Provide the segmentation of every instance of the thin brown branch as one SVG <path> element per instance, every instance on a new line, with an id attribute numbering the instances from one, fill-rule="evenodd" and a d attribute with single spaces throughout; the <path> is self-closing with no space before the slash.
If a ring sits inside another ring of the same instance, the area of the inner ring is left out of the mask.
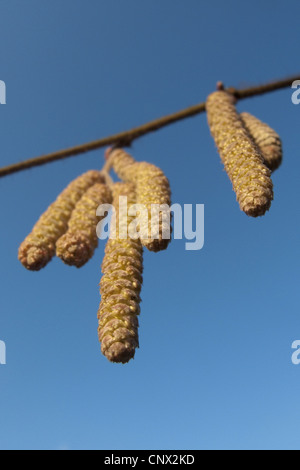
<path id="1" fill-rule="evenodd" d="M 199 114 L 205 112 L 205 103 L 201 103 L 180 111 L 152 121 L 138 127 L 91 142 L 38 157 L 0 168 L 0 178 L 20 171 L 63 159 L 84 153 L 110 145 L 128 146 L 136 139 L 150 133 L 176 122 Z M 274 81 L 261 85 L 243 89 L 227 88 L 227 91 L 233 94 L 239 100 L 259 95 L 288 87 L 290 87 L 294 81 L 300 79 L 300 74 L 278 81 Z"/>

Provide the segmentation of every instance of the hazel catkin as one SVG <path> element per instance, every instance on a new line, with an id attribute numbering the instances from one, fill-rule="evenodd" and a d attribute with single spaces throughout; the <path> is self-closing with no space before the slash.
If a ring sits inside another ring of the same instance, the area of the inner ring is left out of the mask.
<path id="1" fill-rule="evenodd" d="M 282 162 L 282 143 L 279 135 L 268 125 L 249 113 L 244 112 L 240 114 L 246 128 L 258 146 L 264 158 L 264 163 L 272 172 L 279 168 Z"/>
<path id="2" fill-rule="evenodd" d="M 145 162 L 137 162 L 126 152 L 122 149 L 113 149 L 109 158 L 111 159 L 112 165 L 117 175 L 125 181 L 136 184 L 137 203 L 142 205 L 145 210 L 140 216 L 140 236 L 142 245 L 151 251 L 157 252 L 166 249 L 171 240 L 171 215 L 170 211 L 171 199 L 171 193 L 169 181 L 161 169 L 152 164 Z"/>
<path id="3" fill-rule="evenodd" d="M 98 238 L 96 230 L 98 222 L 102 219 L 96 216 L 96 212 L 98 207 L 103 204 L 110 204 L 112 201 L 112 196 L 110 188 L 106 184 L 97 183 L 88 189 L 84 194 L 75 207 L 68 224 L 68 230 L 56 243 L 56 255 L 63 260 L 66 264 L 80 268 L 92 258 L 94 251 L 98 245 Z"/>
<path id="4" fill-rule="evenodd" d="M 112 223 L 110 236 L 105 249 L 105 254 L 102 265 L 103 276 L 100 283 L 101 302 L 98 313 L 99 325 L 98 333 L 102 352 L 110 362 L 125 363 L 134 357 L 135 349 L 139 346 L 138 337 L 138 316 L 140 312 L 140 294 L 142 283 L 143 261 L 143 248 L 139 239 L 133 239 L 128 236 L 123 239 L 123 233 L 131 222 L 133 218 L 119 211 L 119 196 L 126 196 L 128 207 L 136 203 L 135 185 L 128 183 L 114 183 L 113 188 L 113 206 L 115 210 L 115 224 Z"/>
<path id="5" fill-rule="evenodd" d="M 255 217 L 264 215 L 266 211 L 270 208 L 273 197 L 273 185 L 270 176 L 271 172 L 265 165 L 261 153 L 246 129 L 242 120 L 235 107 L 233 96 L 224 91 L 218 91 L 211 94 L 208 98 L 206 104 L 207 115 L 209 126 L 227 173 L 232 182 L 233 188 L 236 194 L 241 209 L 249 216 Z"/>
<path id="6" fill-rule="evenodd" d="M 26 238 L 19 248 L 19 259 L 26 269 L 37 271 L 45 267 L 55 254 L 55 247 L 57 240 L 68 230 L 68 223 L 72 213 L 77 203 L 88 188 L 97 183 L 104 183 L 104 179 L 100 171 L 90 170 L 70 183 L 67 187 L 49 207 L 46 211 L 40 218 L 34 227 L 32 231 Z"/>

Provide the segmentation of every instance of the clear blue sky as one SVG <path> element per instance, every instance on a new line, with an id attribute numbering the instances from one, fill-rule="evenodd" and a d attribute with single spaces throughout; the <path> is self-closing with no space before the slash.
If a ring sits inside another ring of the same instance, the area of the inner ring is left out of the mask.
<path id="1" fill-rule="evenodd" d="M 300 106 L 292 105 L 290 89 L 240 102 L 239 109 L 251 112 L 274 127 L 283 137 L 285 163 L 274 176 L 275 198 L 271 211 L 261 220 L 250 219 L 241 213 L 207 127 L 205 115 L 196 116 L 134 142 L 132 152 L 138 160 L 147 160 L 162 167 L 172 183 L 173 202 L 205 204 L 205 248 L 197 252 L 184 250 L 184 241 L 174 241 L 167 252 L 156 254 L 146 253 L 142 311 L 140 319 L 140 347 L 134 361 L 125 366 L 111 364 L 101 355 L 97 334 L 98 287 L 103 250 L 102 244 L 91 262 L 80 270 L 68 268 L 56 259 L 41 273 L 28 273 L 17 260 L 18 247 L 44 209 L 73 178 L 89 169 L 102 167 L 103 150 L 0 179 L 1 217 L 0 244 L 1 256 L 0 337 L 7 345 L 7 366 L 0 366 L 0 448 L 7 449 L 253 449 L 300 448 L 300 368 L 291 364 L 291 343 L 300 338 L 299 291 L 299 138 Z M 298 52 L 300 1 L 252 0 L 251 5 L 241 1 L 155 0 L 149 2 L 137 0 L 51 0 L 0 0 L 0 77 L 7 85 L 7 106 L 0 106 L 0 144 L 1 166 L 81 143 L 127 129 L 204 100 L 219 79 L 229 86 L 245 86 L 300 73 Z"/>

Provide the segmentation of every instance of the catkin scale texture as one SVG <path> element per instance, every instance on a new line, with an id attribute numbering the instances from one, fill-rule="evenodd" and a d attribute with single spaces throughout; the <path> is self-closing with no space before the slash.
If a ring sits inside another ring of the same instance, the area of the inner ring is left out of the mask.
<path id="1" fill-rule="evenodd" d="M 133 218 L 119 211 L 119 196 L 126 196 L 128 207 L 136 203 L 135 185 L 128 183 L 114 183 L 113 188 L 113 205 L 116 216 L 116 224 L 111 226 L 111 233 L 105 249 L 105 254 L 102 265 L 103 276 L 100 283 L 101 302 L 98 313 L 99 327 L 98 332 L 102 352 L 110 362 L 126 363 L 135 356 L 135 349 L 139 346 L 138 337 L 138 316 L 140 312 L 140 294 L 142 283 L 143 261 L 143 248 L 139 239 L 120 238 L 120 234 L 132 222 Z"/>
<path id="2" fill-rule="evenodd" d="M 80 268 L 89 261 L 98 245 L 98 238 L 96 230 L 98 222 L 102 219 L 96 216 L 97 207 L 103 204 L 109 204 L 113 201 L 111 191 L 107 185 L 98 183 L 88 189 L 76 205 L 68 224 L 68 230 L 56 243 L 56 255 L 63 260 L 66 264 Z"/>
<path id="3" fill-rule="evenodd" d="M 97 183 L 103 183 L 104 179 L 101 173 L 95 170 L 91 170 L 79 177 L 69 184 L 67 188 L 61 193 L 53 204 L 51 204 L 44 214 L 40 218 L 34 227 L 32 231 L 26 238 L 19 248 L 19 259 L 26 269 L 37 271 L 45 267 L 55 254 L 56 242 L 68 229 L 68 223 L 76 204 L 87 190 L 93 185 Z"/>
<path id="4" fill-rule="evenodd" d="M 245 212 L 248 216 L 256 217 L 264 215 L 266 211 L 270 208 L 273 197 L 273 185 L 270 177 L 271 171 L 266 167 L 261 153 L 246 129 L 243 122 L 234 105 L 234 99 L 231 95 L 224 91 L 218 91 L 211 94 L 208 98 L 206 104 L 207 117 L 211 133 L 214 139 L 228 175 L 232 182 L 233 188 L 236 194 L 241 210 Z"/>
<path id="5" fill-rule="evenodd" d="M 166 249 L 171 240 L 171 228 L 170 224 L 171 220 L 170 208 L 171 202 L 171 192 L 169 182 L 161 169 L 152 164 L 145 162 L 137 162 L 126 152 L 122 149 L 114 149 L 110 156 L 113 167 L 118 176 L 125 181 L 136 184 L 137 203 L 143 205 L 147 211 L 148 217 L 145 218 L 141 217 L 140 227 L 141 239 L 142 245 L 151 251 L 157 252 Z M 156 228 L 154 222 L 152 225 L 155 210 L 151 212 L 153 208 L 157 208 L 164 205 L 164 209 L 157 215 L 158 221 Z"/>
<path id="6" fill-rule="evenodd" d="M 278 169 L 282 162 L 282 143 L 279 135 L 268 125 L 264 123 L 254 116 L 245 112 L 241 113 L 241 117 L 247 130 L 253 138 L 255 142 L 258 146 L 264 158 L 264 161 L 267 167 L 272 171 Z"/>

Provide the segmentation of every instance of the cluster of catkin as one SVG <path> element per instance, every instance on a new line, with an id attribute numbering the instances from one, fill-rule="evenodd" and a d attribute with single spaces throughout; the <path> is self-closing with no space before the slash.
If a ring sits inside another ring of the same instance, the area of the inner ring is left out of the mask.
<path id="1" fill-rule="evenodd" d="M 273 184 L 271 178 L 271 172 L 275 170 L 280 166 L 282 159 L 282 146 L 280 138 L 275 131 L 255 117 L 248 113 L 239 114 L 235 106 L 235 99 L 233 95 L 223 90 L 219 90 L 209 95 L 206 104 L 207 117 L 209 126 L 227 173 L 231 181 L 241 209 L 249 216 L 255 217 L 262 216 L 269 210 L 273 199 Z"/>
<path id="2" fill-rule="evenodd" d="M 171 197 L 169 181 L 161 170 L 154 165 L 144 162 L 136 162 L 133 157 L 122 149 L 118 148 L 107 153 L 110 165 L 123 182 L 113 184 L 113 204 L 115 215 L 111 228 L 110 238 L 106 246 L 102 267 L 103 276 L 100 285 L 101 302 L 98 313 L 99 325 L 99 337 L 103 354 L 111 361 L 125 363 L 134 357 L 135 351 L 139 344 L 138 337 L 138 320 L 143 267 L 143 248 L 156 252 L 166 249 L 170 241 L 171 236 L 170 219 L 170 211 Z M 129 214 L 135 206 L 138 223 L 134 234 L 130 234 L 129 228 L 134 221 L 134 216 Z M 125 213 L 120 207 L 121 199 L 126 197 L 128 209 Z M 161 209 L 158 214 L 152 207 Z"/>
<path id="3" fill-rule="evenodd" d="M 102 352 L 110 362 L 126 363 L 135 356 L 135 349 L 139 346 L 138 331 L 138 316 L 140 312 L 140 296 L 143 278 L 143 249 L 158 252 L 167 248 L 171 238 L 171 195 L 169 182 L 161 169 L 147 162 L 138 162 L 121 147 L 106 150 L 107 162 L 103 171 L 91 170 L 71 182 L 41 217 L 19 248 L 19 260 L 28 270 L 37 271 L 44 268 L 56 254 L 66 264 L 80 268 L 90 260 L 98 244 L 97 227 L 105 215 L 98 216 L 98 206 L 111 204 L 112 214 L 110 236 L 105 248 L 100 286 L 101 301 L 98 313 L 98 332 Z M 221 87 L 207 98 L 206 107 L 209 126 L 227 173 L 231 181 L 241 209 L 249 216 L 256 217 L 264 215 L 270 208 L 273 197 L 273 186 L 270 174 L 280 166 L 282 159 L 282 147 L 280 138 L 274 130 L 249 113 L 237 113 L 234 96 Z M 111 167 L 122 181 L 114 184 L 107 172 Z"/>
<path id="4" fill-rule="evenodd" d="M 68 265 L 79 267 L 83 266 L 93 255 L 94 251 L 98 244 L 98 240 L 95 228 L 100 220 L 96 215 L 96 211 L 99 205 L 112 202 L 111 189 L 105 183 L 105 179 L 100 171 L 91 170 L 74 180 L 58 197 L 40 218 L 19 248 L 19 259 L 27 270 L 38 271 L 46 266 L 56 254 Z"/>
<path id="5" fill-rule="evenodd" d="M 101 302 L 98 313 L 99 327 L 98 332 L 103 354 L 112 362 L 125 363 L 132 359 L 139 344 L 138 337 L 138 316 L 140 312 L 140 293 L 142 284 L 143 262 L 143 247 L 155 252 L 166 249 L 171 237 L 170 204 L 170 188 L 168 180 L 160 169 L 153 165 L 145 162 L 138 163 L 122 149 L 107 150 L 108 165 L 113 168 L 122 181 L 114 184 L 106 171 L 91 170 L 73 181 L 58 197 L 40 218 L 19 248 L 19 260 L 28 270 L 37 271 L 46 266 L 55 255 L 68 265 L 80 268 L 90 260 L 98 244 L 97 228 L 104 216 L 97 217 L 99 206 L 110 204 L 113 212 L 109 239 L 106 246 L 102 267 L 103 276 L 100 283 Z M 137 220 L 133 233 L 128 229 Z M 121 206 L 126 199 L 126 210 Z M 136 208 L 136 218 L 131 212 Z"/>

